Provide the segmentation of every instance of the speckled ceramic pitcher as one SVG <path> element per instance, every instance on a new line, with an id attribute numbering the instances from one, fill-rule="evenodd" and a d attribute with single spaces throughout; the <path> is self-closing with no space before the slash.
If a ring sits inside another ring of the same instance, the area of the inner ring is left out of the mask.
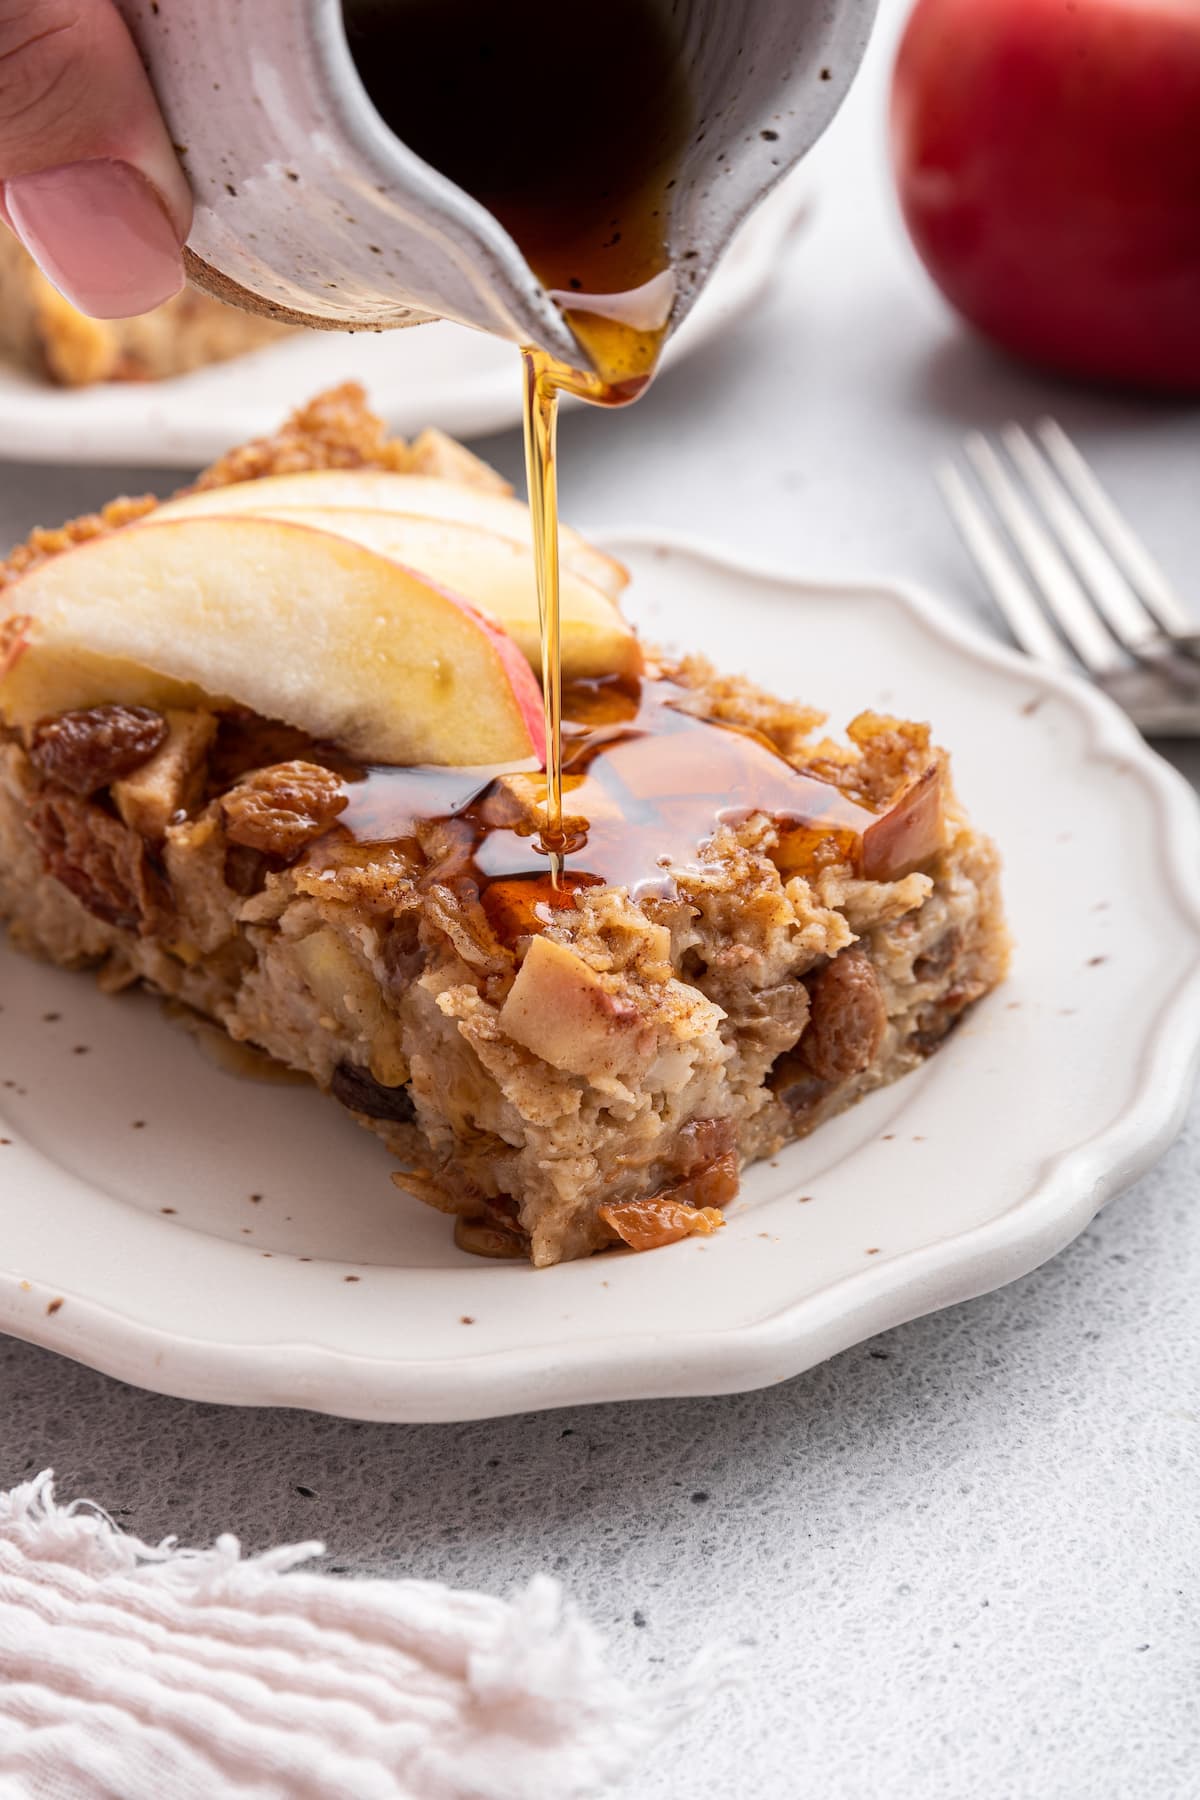
<path id="1" fill-rule="evenodd" d="M 509 234 L 481 204 L 415 154 L 385 125 L 365 93 L 348 45 L 340 0 L 118 0 L 145 61 L 195 193 L 195 218 L 188 249 L 189 273 L 200 287 L 253 310 L 325 329 L 382 329 L 443 316 L 514 341 L 536 344 L 579 366 L 581 350 Z M 740 221 L 816 140 L 842 100 L 862 55 L 877 0 L 676 0 L 687 84 L 705 129 L 695 131 L 681 161 L 671 225 L 672 255 L 688 254 L 670 325 L 679 325 Z"/>

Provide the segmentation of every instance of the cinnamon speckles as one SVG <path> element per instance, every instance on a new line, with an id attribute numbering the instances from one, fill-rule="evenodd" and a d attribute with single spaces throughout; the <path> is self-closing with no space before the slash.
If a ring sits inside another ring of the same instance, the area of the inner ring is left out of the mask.
<path id="1" fill-rule="evenodd" d="M 64 1303 L 63 1297 L 59 1296 L 53 1298 L 47 1303 L 46 1312 L 47 1316 L 53 1316 L 61 1309 Z"/>
<path id="2" fill-rule="evenodd" d="M 6 1137 L 0 1137 L 0 1147 L 7 1147 L 11 1146 L 12 1140 Z"/>
<path id="3" fill-rule="evenodd" d="M 467 1326 L 472 1325 L 476 1322 L 473 1316 L 467 1315 L 461 1315 L 459 1320 L 460 1324 Z"/>
<path id="4" fill-rule="evenodd" d="M 1101 954 L 1090 957 L 1087 962 L 1087 967 L 1097 967 L 1102 965 L 1110 959 L 1105 955 Z"/>
<path id="5" fill-rule="evenodd" d="M 164 1206 L 159 1209 L 161 1214 L 168 1215 L 175 1215 L 177 1211 L 176 1208 L 169 1206 Z"/>
<path id="6" fill-rule="evenodd" d="M 880 1247 L 871 1247 L 866 1249 L 865 1254 L 869 1256 L 875 1256 L 880 1254 Z"/>
<path id="7" fill-rule="evenodd" d="M 349 1283 L 357 1283 L 361 1278 L 357 1275 L 349 1274 L 343 1277 L 344 1282 Z"/>
<path id="8" fill-rule="evenodd" d="M 57 1012 L 48 1012 L 42 1015 L 42 1022 L 47 1023 L 55 1023 L 61 1021 L 61 1014 Z"/>
<path id="9" fill-rule="evenodd" d="M 142 1130 L 146 1128 L 146 1121 L 139 1119 L 131 1122 L 131 1129 L 136 1130 Z"/>
<path id="10" fill-rule="evenodd" d="M 76 1056 L 82 1055 L 90 1054 L 90 1046 L 86 1045 L 75 1045 L 72 1052 Z"/>
<path id="11" fill-rule="evenodd" d="M 253 1193 L 248 1196 L 251 1204 L 260 1204 L 263 1199 L 263 1195 L 260 1193 Z"/>

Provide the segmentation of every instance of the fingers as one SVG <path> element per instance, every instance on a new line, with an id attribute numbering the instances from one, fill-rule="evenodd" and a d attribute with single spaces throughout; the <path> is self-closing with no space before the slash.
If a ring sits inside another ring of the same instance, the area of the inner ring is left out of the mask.
<path id="1" fill-rule="evenodd" d="M 0 0 L 0 195 L 4 217 L 56 287 L 76 306 L 96 317 L 126 317 L 149 310 L 178 291 L 184 282 L 181 249 L 191 222 L 191 196 L 134 45 L 111 0 Z"/>

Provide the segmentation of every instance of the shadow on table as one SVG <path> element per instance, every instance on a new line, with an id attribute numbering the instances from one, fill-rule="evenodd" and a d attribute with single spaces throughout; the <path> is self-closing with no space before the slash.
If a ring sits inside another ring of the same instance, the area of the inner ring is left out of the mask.
<path id="1" fill-rule="evenodd" d="M 1149 425 L 1173 426 L 1197 412 L 1195 400 L 1101 389 L 1094 384 L 1074 381 L 1020 362 L 969 331 L 955 327 L 933 341 L 927 353 L 908 363 L 908 398 L 918 413 L 933 413 L 969 429 L 992 429 L 1014 418 L 1026 422 L 1047 414 L 1061 414 L 1077 428 L 1113 432 L 1126 428 L 1144 430 Z"/>

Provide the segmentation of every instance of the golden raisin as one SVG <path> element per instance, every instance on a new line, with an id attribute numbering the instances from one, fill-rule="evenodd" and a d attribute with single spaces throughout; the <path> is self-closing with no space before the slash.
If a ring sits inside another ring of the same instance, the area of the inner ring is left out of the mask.
<path id="1" fill-rule="evenodd" d="M 223 797 L 220 803 L 228 839 L 271 856 L 292 857 L 327 830 L 348 802 L 338 777 L 322 766 L 295 760 L 259 770 L 246 777 Z"/>
<path id="2" fill-rule="evenodd" d="M 814 1075 L 824 1082 L 841 1082 L 865 1070 L 879 1052 L 887 1022 L 886 1007 L 875 971 L 862 949 L 855 946 L 838 954 L 817 977 L 811 991 L 811 1018 L 800 1042 L 801 1058 Z"/>
<path id="3" fill-rule="evenodd" d="M 165 741 L 169 727 L 162 715 L 145 706 L 103 705 L 81 710 L 68 711 L 34 725 L 29 755 L 40 775 L 85 798 L 118 779 L 127 777 L 149 760 Z"/>

